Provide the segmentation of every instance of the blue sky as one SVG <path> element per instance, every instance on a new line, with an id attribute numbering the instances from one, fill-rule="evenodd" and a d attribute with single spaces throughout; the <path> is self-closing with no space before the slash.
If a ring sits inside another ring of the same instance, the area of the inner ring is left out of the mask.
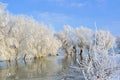
<path id="1" fill-rule="evenodd" d="M 114 34 L 115 35 L 116 35 L 120 34 L 120 0 L 0 0 L 2 2 L 4 2 L 8 4 L 7 10 L 14 14 L 23 14 L 27 15 L 32 16 L 37 20 L 48 25 L 53 25 L 56 31 L 62 30 L 64 25 L 68 24 L 74 27 L 85 26 L 92 29 L 95 29 L 94 25 L 95 21 L 99 30 L 100 29 L 108 30 Z"/>

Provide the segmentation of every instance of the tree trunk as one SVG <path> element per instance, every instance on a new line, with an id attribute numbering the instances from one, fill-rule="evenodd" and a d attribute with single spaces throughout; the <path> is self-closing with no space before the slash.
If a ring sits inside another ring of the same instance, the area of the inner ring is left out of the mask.
<path id="1" fill-rule="evenodd" d="M 89 49 L 88 51 L 88 61 L 90 61 L 91 60 L 90 51 Z"/>
<path id="2" fill-rule="evenodd" d="M 81 48 L 80 53 L 80 58 L 81 62 L 83 59 L 83 53 L 82 55 L 83 51 Z"/>

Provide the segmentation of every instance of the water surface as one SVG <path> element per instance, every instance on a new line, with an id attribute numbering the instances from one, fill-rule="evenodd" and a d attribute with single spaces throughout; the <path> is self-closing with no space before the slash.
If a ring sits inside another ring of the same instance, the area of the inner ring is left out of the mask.
<path id="1" fill-rule="evenodd" d="M 37 60 L 30 60 L 28 61 L 20 60 L 17 62 L 10 62 L 12 63 L 6 62 L 0 62 L 0 80 L 75 80 L 75 78 L 71 73 L 70 75 L 71 71 L 69 67 L 72 65 L 74 65 L 74 60 L 70 57 L 66 57 L 60 56 L 58 57 L 52 57 L 44 58 Z M 78 75 L 79 77 L 79 74 Z"/>

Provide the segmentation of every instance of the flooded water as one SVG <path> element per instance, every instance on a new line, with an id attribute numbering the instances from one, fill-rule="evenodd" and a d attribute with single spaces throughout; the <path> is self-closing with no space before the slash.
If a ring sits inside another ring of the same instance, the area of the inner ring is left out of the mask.
<path id="1" fill-rule="evenodd" d="M 74 60 L 70 57 L 64 57 L 61 56 L 57 57 L 53 57 L 43 58 L 38 60 L 34 60 L 28 61 L 20 60 L 17 62 L 10 62 L 12 63 L 6 62 L 0 62 L 0 80 L 75 80 L 75 77 L 76 76 L 73 76 L 72 71 L 70 68 L 71 65 L 74 65 Z M 81 74 L 79 72 L 75 74 L 74 75 L 78 76 Z M 76 80 L 80 80 L 78 79 L 76 79 Z"/>

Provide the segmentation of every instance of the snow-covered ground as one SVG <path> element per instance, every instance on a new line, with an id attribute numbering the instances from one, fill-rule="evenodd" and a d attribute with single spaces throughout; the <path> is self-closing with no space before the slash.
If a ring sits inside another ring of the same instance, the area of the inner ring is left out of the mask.
<path id="1" fill-rule="evenodd" d="M 111 74 L 108 80 L 120 80 L 120 70 L 115 71 L 113 74 Z"/>
<path id="2" fill-rule="evenodd" d="M 113 60 L 117 61 L 116 62 L 116 66 L 118 66 L 115 71 L 111 74 L 108 80 L 120 80 L 120 54 L 116 54 L 113 58 Z"/>

